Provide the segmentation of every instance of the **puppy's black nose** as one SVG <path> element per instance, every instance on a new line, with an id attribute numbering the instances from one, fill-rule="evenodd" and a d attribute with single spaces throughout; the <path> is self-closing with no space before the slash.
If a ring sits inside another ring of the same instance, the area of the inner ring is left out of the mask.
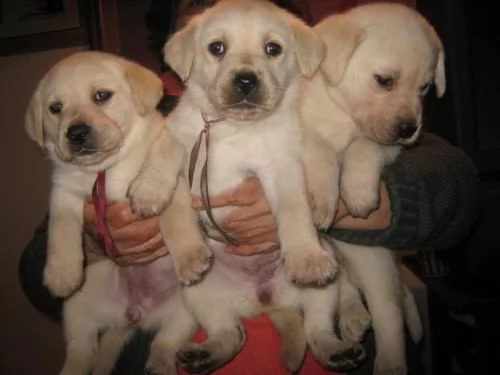
<path id="1" fill-rule="evenodd" d="M 417 130 L 417 125 L 413 122 L 403 122 L 398 125 L 398 133 L 400 138 L 403 139 L 407 139 L 414 135 Z"/>
<path id="2" fill-rule="evenodd" d="M 70 126 L 67 131 L 66 135 L 69 140 L 74 144 L 78 145 L 82 145 L 86 142 L 90 135 L 91 129 L 91 127 L 86 124 L 82 123 L 78 123 L 80 124 L 75 124 Z"/>
<path id="3" fill-rule="evenodd" d="M 241 73 L 235 76 L 233 83 L 237 91 L 247 95 L 255 89 L 258 85 L 258 76 L 254 73 L 249 72 L 247 73 Z"/>

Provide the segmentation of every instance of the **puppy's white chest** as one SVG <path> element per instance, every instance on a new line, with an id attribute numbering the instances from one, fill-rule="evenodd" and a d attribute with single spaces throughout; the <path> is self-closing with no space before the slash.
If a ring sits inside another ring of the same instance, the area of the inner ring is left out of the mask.
<path id="1" fill-rule="evenodd" d="M 295 152 L 293 145 L 298 145 L 299 140 L 294 130 L 290 129 L 286 130 L 284 126 L 278 125 L 276 127 L 265 124 L 264 126 L 250 125 L 245 129 L 210 129 L 208 148 L 204 138 L 196 159 L 196 167 L 194 174 L 193 194 L 199 195 L 199 189 L 203 166 L 206 162 L 206 175 L 211 195 L 221 194 L 234 188 L 251 175 L 257 175 L 264 178 L 282 165 L 282 160 L 291 157 Z"/>

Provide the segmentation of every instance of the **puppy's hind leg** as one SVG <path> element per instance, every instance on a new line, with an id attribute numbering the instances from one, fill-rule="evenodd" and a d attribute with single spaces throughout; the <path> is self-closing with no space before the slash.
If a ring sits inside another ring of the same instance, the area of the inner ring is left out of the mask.
<path id="1" fill-rule="evenodd" d="M 303 289 L 301 293 L 303 299 L 302 304 L 304 312 L 304 329 L 309 347 L 314 357 L 325 367 L 332 370 L 342 372 L 348 371 L 356 367 L 364 361 L 366 357 L 366 353 L 362 345 L 357 342 L 345 340 L 340 340 L 334 329 L 334 319 L 339 307 L 339 296 L 340 286 L 337 279 L 328 284 L 320 287 L 311 287 Z M 322 238 L 322 245 L 327 248 L 330 243 L 326 238 Z"/>
<path id="2" fill-rule="evenodd" d="M 60 375 L 88 375 L 92 370 L 97 360 L 99 327 L 97 322 L 90 319 L 77 311 L 68 312 L 65 305 L 64 324 L 64 329 L 66 344 L 66 358 L 63 366 Z"/>
<path id="3" fill-rule="evenodd" d="M 422 322 L 416 302 L 413 293 L 403 281 L 401 281 L 402 293 L 403 293 L 402 302 L 406 325 L 408 329 L 412 339 L 415 344 L 419 343 L 422 338 L 423 332 Z"/>
<path id="4" fill-rule="evenodd" d="M 132 336 L 135 330 L 135 329 L 127 325 L 126 327 L 114 328 L 108 330 L 104 332 L 99 343 L 99 356 L 92 375 L 107 375 L 111 374 L 115 364 L 120 354 L 122 349 Z"/>
<path id="5" fill-rule="evenodd" d="M 358 343 L 339 339 L 334 330 L 334 318 L 331 313 L 331 308 L 327 306 L 332 294 L 337 295 L 334 291 L 338 287 L 330 285 L 322 290 L 314 288 L 310 288 L 307 292 L 309 296 L 304 304 L 304 327 L 309 347 L 314 357 L 325 367 L 333 371 L 344 372 L 348 371 L 356 367 L 365 360 L 366 354 L 363 346 Z"/>
<path id="6" fill-rule="evenodd" d="M 348 271 L 364 294 L 372 320 L 372 326 L 375 334 L 376 354 L 374 369 L 374 375 L 406 375 L 404 318 L 401 303 L 401 291 L 399 275 L 391 252 L 385 248 L 354 245 L 336 241 L 338 251 L 342 254 Z"/>
<path id="7" fill-rule="evenodd" d="M 280 335 L 282 347 L 281 348 L 281 357 L 282 361 L 289 371 L 293 373 L 298 371 L 303 361 L 307 346 L 305 334 L 303 326 L 303 319 L 300 313 L 295 309 L 290 308 L 288 309 L 281 309 L 272 311 L 268 315 L 274 326 Z"/>
<path id="8" fill-rule="evenodd" d="M 149 356 L 146 363 L 145 374 L 152 375 L 177 375 L 177 368 L 176 357 L 178 350 L 189 342 L 197 329 L 198 325 L 192 316 L 183 306 L 179 296 L 178 301 L 169 300 L 157 312 L 161 318 L 160 327 L 151 345 Z"/>
<path id="9" fill-rule="evenodd" d="M 216 277 L 213 272 L 209 272 L 202 282 L 182 289 L 195 318 L 206 331 L 208 337 L 203 343 L 189 343 L 180 349 L 177 356 L 178 363 L 187 371 L 193 373 L 208 373 L 220 367 L 232 359 L 243 347 L 246 341 L 246 333 L 239 317 L 243 315 L 239 310 L 244 309 L 245 301 L 248 297 L 233 293 L 227 293 L 226 288 Z"/>
<path id="10" fill-rule="evenodd" d="M 359 290 L 351 281 L 346 273 L 345 268 L 340 268 L 338 280 L 340 287 L 340 302 L 338 318 L 338 326 L 340 333 L 342 339 L 353 342 L 360 342 L 371 323 L 371 318 L 369 313 L 362 300 Z"/>

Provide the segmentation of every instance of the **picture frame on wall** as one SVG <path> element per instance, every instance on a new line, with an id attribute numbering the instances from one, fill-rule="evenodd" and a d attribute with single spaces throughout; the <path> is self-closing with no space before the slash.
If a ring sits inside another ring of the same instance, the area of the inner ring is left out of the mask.
<path id="1" fill-rule="evenodd" d="M 0 38 L 9 38 L 72 29 L 80 28 L 80 16 L 78 0 L 0 0 Z"/>
<path id="2" fill-rule="evenodd" d="M 39 51 L 55 48 L 62 48 L 85 44 L 88 42 L 89 25 L 87 21 L 88 15 L 86 4 L 94 3 L 94 0 L 0 0 L 0 56 L 12 55 L 16 54 Z"/>

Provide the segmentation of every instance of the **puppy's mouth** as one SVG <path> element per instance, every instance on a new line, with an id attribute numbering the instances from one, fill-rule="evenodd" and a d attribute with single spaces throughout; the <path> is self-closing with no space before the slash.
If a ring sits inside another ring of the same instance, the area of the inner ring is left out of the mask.
<path id="1" fill-rule="evenodd" d="M 94 128 L 86 124 L 74 124 L 69 127 L 66 132 L 62 141 L 56 150 L 60 158 L 67 162 L 82 165 L 92 165 L 99 164 L 111 155 L 115 154 L 119 150 L 122 140 L 121 134 L 113 137 L 105 136 L 94 130 Z"/>
<path id="2" fill-rule="evenodd" d="M 238 102 L 226 105 L 223 109 L 223 111 L 227 117 L 232 118 L 239 120 L 250 120 L 258 118 L 263 116 L 263 114 L 269 111 L 268 107 L 253 102 L 246 99 L 244 99 Z"/>
<path id="3" fill-rule="evenodd" d="M 227 117 L 239 120 L 251 120 L 261 117 L 266 113 L 272 110 L 267 87 L 263 82 L 258 74 L 252 71 L 243 70 L 235 74 L 228 83 L 225 84 L 222 93 L 219 97 L 219 107 Z"/>

